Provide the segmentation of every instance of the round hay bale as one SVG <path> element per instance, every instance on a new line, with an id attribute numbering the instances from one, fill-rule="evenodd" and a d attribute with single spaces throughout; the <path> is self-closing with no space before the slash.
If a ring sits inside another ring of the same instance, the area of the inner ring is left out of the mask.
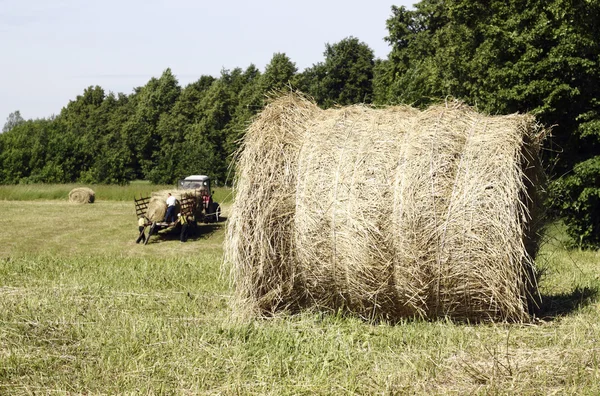
<path id="1" fill-rule="evenodd" d="M 85 187 L 76 188 L 72 189 L 69 193 L 69 203 L 85 204 L 90 203 L 94 203 L 95 199 L 95 193 L 92 189 Z"/>
<path id="2" fill-rule="evenodd" d="M 531 116 L 521 115 L 489 117 L 459 103 L 433 107 L 423 112 L 407 107 L 375 109 L 360 105 L 323 111 L 296 93 L 271 102 L 250 127 L 237 161 L 236 194 L 226 240 L 226 261 L 230 263 L 238 313 L 249 307 L 254 315 L 307 307 L 354 312 L 364 318 L 396 319 L 417 316 L 425 318 L 449 317 L 461 320 L 527 321 L 529 305 L 538 293 L 533 259 L 537 246 L 538 187 L 543 179 L 538 153 L 543 134 Z"/>
<path id="3" fill-rule="evenodd" d="M 174 189 L 170 190 L 164 190 L 152 192 L 148 206 L 147 217 L 154 222 L 163 222 L 167 208 L 166 201 L 169 193 L 177 199 L 176 204 L 176 209 L 175 213 L 179 213 L 181 206 L 181 201 L 184 195 L 191 195 L 195 196 L 200 200 L 200 195 L 196 191 L 198 190 L 187 190 Z"/>
<path id="4" fill-rule="evenodd" d="M 397 165 L 391 156 L 397 152 L 406 132 L 414 126 L 409 122 L 416 110 L 406 107 L 399 107 L 385 113 L 362 106 L 354 106 L 348 108 L 323 112 L 306 133 L 319 145 L 303 145 L 298 156 L 298 181 L 295 193 L 296 202 L 295 225 L 299 271 L 302 287 L 310 291 L 310 297 L 316 305 L 333 308 L 344 307 L 365 317 L 376 316 L 401 316 L 414 314 L 414 310 L 399 303 L 390 280 L 392 276 L 392 235 L 382 228 L 392 217 L 389 182 Z"/>
<path id="5" fill-rule="evenodd" d="M 148 208 L 146 213 L 146 217 L 152 222 L 161 222 L 164 220 L 167 208 L 166 199 L 161 197 L 152 196 L 148 204 Z"/>

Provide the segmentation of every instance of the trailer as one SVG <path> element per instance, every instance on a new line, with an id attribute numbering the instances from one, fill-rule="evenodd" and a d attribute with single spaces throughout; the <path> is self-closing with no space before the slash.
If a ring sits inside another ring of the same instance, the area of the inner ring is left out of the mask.
<path id="1" fill-rule="evenodd" d="M 156 221 L 151 221 L 147 215 L 151 197 L 140 196 L 140 198 L 134 198 L 136 217 L 139 219 L 144 219 L 143 225 L 140 224 L 140 233 L 136 242 L 142 241 L 147 244 L 151 236 L 158 234 L 159 231 L 170 228 L 179 229 L 182 225 L 179 220 L 174 222 Z M 176 217 L 184 216 L 187 220 L 193 231 L 197 225 L 196 214 L 199 210 L 199 204 L 203 197 L 197 192 L 191 191 L 184 193 L 179 201 L 180 207 Z M 145 233 L 148 227 L 148 234 Z"/>
<path id="2" fill-rule="evenodd" d="M 178 214 L 185 217 L 193 232 L 199 223 L 215 223 L 220 221 L 221 217 L 221 209 L 219 204 L 213 200 L 210 177 L 203 175 L 192 175 L 180 180 L 177 185 L 180 194 Z M 139 224 L 140 232 L 136 242 L 144 241 L 146 245 L 151 235 L 156 235 L 159 231 L 171 228 L 180 229 L 181 223 L 179 220 L 174 222 L 156 221 L 151 221 L 148 216 L 148 210 L 150 203 L 151 197 L 140 196 L 139 198 L 134 197 L 136 216 L 139 219 L 144 219 L 143 224 Z M 148 228 L 148 235 L 144 234 Z"/>

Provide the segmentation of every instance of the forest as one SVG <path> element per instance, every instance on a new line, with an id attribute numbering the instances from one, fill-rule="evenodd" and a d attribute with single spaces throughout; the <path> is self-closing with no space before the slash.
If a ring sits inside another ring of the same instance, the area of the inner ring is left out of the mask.
<path id="1" fill-rule="evenodd" d="M 454 97 L 488 114 L 532 113 L 551 133 L 544 147 L 544 163 L 549 179 L 547 199 L 550 216 L 563 218 L 574 243 L 581 247 L 600 246 L 600 24 L 600 2 L 585 0 L 512 0 L 508 1 L 456 0 L 421 0 L 411 9 L 392 6 L 386 24 L 391 51 L 386 59 L 376 59 L 368 45 L 353 37 L 326 44 L 322 60 L 301 72 L 285 53 L 275 53 L 263 71 L 252 65 L 222 71 L 219 77 L 205 75 L 183 88 L 170 68 L 128 94 L 107 92 L 100 86 L 90 86 L 63 107 L 58 115 L 46 119 L 24 120 L 18 110 L 9 115 L 0 135 L 0 184 L 52 183 L 125 184 L 133 180 L 149 180 L 154 183 L 172 183 L 183 175 L 208 174 L 221 186 L 232 183 L 231 161 L 247 126 L 273 94 L 283 90 L 298 90 L 310 96 L 323 108 L 361 103 L 377 106 L 406 104 L 422 108 Z"/>

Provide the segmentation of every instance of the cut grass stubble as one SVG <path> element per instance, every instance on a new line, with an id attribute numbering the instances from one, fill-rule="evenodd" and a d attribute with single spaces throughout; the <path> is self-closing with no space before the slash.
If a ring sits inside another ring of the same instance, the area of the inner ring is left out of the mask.
<path id="1" fill-rule="evenodd" d="M 405 320 L 393 325 L 382 322 L 375 324 L 342 315 L 307 312 L 294 316 L 277 315 L 270 320 L 231 321 L 230 293 L 226 279 L 221 274 L 223 228 L 182 245 L 175 239 L 154 239 L 146 247 L 134 244 L 137 231 L 133 202 L 100 201 L 92 205 L 70 205 L 65 201 L 2 201 L 3 228 L 0 234 L 0 394 L 170 394 L 443 394 L 498 393 L 531 394 L 565 393 L 596 394 L 600 391 L 598 355 L 600 347 L 600 310 L 594 297 L 578 302 L 577 288 L 598 288 L 597 270 L 598 252 L 565 251 L 560 239 L 565 231 L 552 226 L 537 262 L 547 270 L 541 286 L 542 295 L 570 301 L 572 307 L 533 325 L 460 325 L 444 320 L 432 322 Z"/>

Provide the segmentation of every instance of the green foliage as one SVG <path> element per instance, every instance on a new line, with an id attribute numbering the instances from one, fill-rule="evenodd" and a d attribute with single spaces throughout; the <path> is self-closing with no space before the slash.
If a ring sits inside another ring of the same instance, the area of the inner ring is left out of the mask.
<path id="1" fill-rule="evenodd" d="M 574 166 L 572 173 L 556 180 L 551 184 L 550 190 L 552 198 L 552 207 L 564 216 L 568 234 L 572 237 L 575 244 L 580 247 L 592 247 L 600 245 L 600 156 L 596 156 L 588 160 L 579 163 Z"/>
<path id="2" fill-rule="evenodd" d="M 78 183 L 125 184 L 132 180 L 142 179 L 157 183 L 172 184 L 182 177 L 192 174 L 207 174 L 213 178 L 215 185 L 231 184 L 231 162 L 249 123 L 262 108 L 268 95 L 289 89 L 298 79 L 297 68 L 285 53 L 275 53 L 262 74 L 253 64 L 246 69 L 223 70 L 220 77 L 203 76 L 183 89 L 170 69 L 166 69 L 159 78 L 151 78 L 144 86 L 135 88 L 130 95 L 107 93 L 99 86 L 90 86 L 66 105 L 57 117 L 47 120 L 23 121 L 18 111 L 10 115 L 0 140 L 0 184 L 35 183 Z M 372 93 L 371 80 L 373 65 L 373 52 L 365 45 L 353 37 L 336 44 L 327 46 L 325 66 L 328 73 L 324 82 L 325 90 L 318 96 L 323 103 L 337 103 L 344 104 L 369 101 Z"/>
<path id="3" fill-rule="evenodd" d="M 25 121 L 18 110 L 10 114 L 7 118 L 7 120 L 2 129 L 2 133 L 7 132 Z"/>
<path id="4" fill-rule="evenodd" d="M 161 116 L 171 111 L 180 95 L 181 89 L 175 77 L 172 73 L 170 69 L 166 69 L 159 79 L 152 78 L 139 92 L 135 114 L 134 118 L 136 122 L 133 135 L 134 139 L 134 147 L 143 177 L 148 177 L 153 169 L 158 164 L 156 154 L 159 151 L 162 138 L 158 130 L 158 126 Z"/>
<path id="5" fill-rule="evenodd" d="M 264 74 L 260 78 L 259 86 L 262 91 L 266 93 L 284 90 L 289 85 L 297 71 L 297 69 L 295 65 L 285 53 L 275 53 L 269 64 L 266 66 Z"/>
<path id="6" fill-rule="evenodd" d="M 556 182 L 551 190 L 559 215 L 565 216 L 570 232 L 580 244 L 599 244 L 600 232 L 593 216 L 585 215 L 594 209 L 597 184 L 587 175 L 594 172 L 593 159 L 597 155 L 600 141 L 600 103 L 597 96 L 600 91 L 600 25 L 596 22 L 600 16 L 600 3 L 587 1 L 541 0 L 532 1 L 512 0 L 507 2 L 459 0 L 422 0 L 413 11 L 400 7 L 392 7 L 392 16 L 387 23 L 392 51 L 388 59 L 377 64 L 374 81 L 376 104 L 407 103 L 423 106 L 449 96 L 459 98 L 491 114 L 506 114 L 516 112 L 529 112 L 535 114 L 540 122 L 553 128 L 545 155 L 555 175 L 573 171 L 572 175 Z"/>
<path id="7" fill-rule="evenodd" d="M 326 108 L 336 105 L 347 105 L 361 103 L 371 103 L 373 99 L 373 93 L 374 55 L 372 50 L 364 43 L 353 37 L 349 37 L 335 44 L 326 44 L 326 49 L 324 53 L 325 61 L 312 66 L 297 77 L 297 84 L 301 90 L 309 94 L 316 100 L 318 104 Z"/>

